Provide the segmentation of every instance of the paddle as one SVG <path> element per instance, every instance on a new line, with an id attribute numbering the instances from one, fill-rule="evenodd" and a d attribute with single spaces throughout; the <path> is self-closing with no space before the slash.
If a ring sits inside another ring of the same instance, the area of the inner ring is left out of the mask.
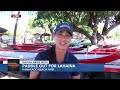
<path id="1" fill-rule="evenodd" d="M 88 47 L 88 51 L 86 52 L 90 52 L 93 51 L 93 50 L 98 48 L 99 47 L 95 45 L 91 45 L 93 46 Z"/>

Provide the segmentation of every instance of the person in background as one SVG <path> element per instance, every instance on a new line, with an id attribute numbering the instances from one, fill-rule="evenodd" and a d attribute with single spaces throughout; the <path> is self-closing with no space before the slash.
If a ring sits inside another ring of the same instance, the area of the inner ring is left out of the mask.
<path id="1" fill-rule="evenodd" d="M 55 46 L 52 47 L 47 50 L 37 54 L 35 60 L 49 60 L 49 63 L 60 64 L 78 64 L 78 59 L 72 54 L 68 52 L 68 48 L 70 44 L 71 40 L 73 36 L 73 28 L 67 23 L 62 23 L 58 24 L 54 32 L 54 34 Z M 39 79 L 37 78 L 42 79 L 80 79 L 80 72 L 30 72 L 30 76 L 29 79 Z"/>

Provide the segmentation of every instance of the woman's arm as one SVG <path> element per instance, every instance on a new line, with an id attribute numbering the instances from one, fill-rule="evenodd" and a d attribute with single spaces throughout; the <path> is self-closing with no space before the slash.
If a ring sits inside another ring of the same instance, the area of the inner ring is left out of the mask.
<path id="1" fill-rule="evenodd" d="M 72 79 L 80 79 L 80 75 L 75 75 L 77 76 L 72 76 Z"/>
<path id="2" fill-rule="evenodd" d="M 39 73 L 41 72 L 30 72 L 30 76 L 29 79 L 38 79 Z"/>
<path id="3" fill-rule="evenodd" d="M 34 71 L 35 72 L 31 71 L 33 72 L 30 72 L 29 79 L 38 79 L 39 77 L 40 72 L 38 72 Z M 35 60 L 41 60 L 41 55 L 42 57 L 41 53 L 38 53 L 35 58 Z"/>

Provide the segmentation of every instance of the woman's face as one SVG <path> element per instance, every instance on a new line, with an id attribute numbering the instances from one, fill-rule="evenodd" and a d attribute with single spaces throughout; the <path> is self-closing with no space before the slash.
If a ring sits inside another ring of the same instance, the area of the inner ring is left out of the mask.
<path id="1" fill-rule="evenodd" d="M 56 46 L 61 49 L 67 49 L 71 41 L 72 36 L 71 35 L 67 30 L 63 30 L 59 32 L 54 36 L 55 43 L 56 41 Z"/>

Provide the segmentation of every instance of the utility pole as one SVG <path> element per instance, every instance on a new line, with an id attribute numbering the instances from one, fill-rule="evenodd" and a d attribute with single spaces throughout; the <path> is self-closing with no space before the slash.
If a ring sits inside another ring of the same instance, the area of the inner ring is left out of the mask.
<path id="1" fill-rule="evenodd" d="M 17 29 L 18 21 L 20 15 L 20 11 L 19 10 L 16 18 L 16 21 L 14 29 L 14 33 L 13 40 L 13 44 L 16 45 L 16 33 Z"/>

